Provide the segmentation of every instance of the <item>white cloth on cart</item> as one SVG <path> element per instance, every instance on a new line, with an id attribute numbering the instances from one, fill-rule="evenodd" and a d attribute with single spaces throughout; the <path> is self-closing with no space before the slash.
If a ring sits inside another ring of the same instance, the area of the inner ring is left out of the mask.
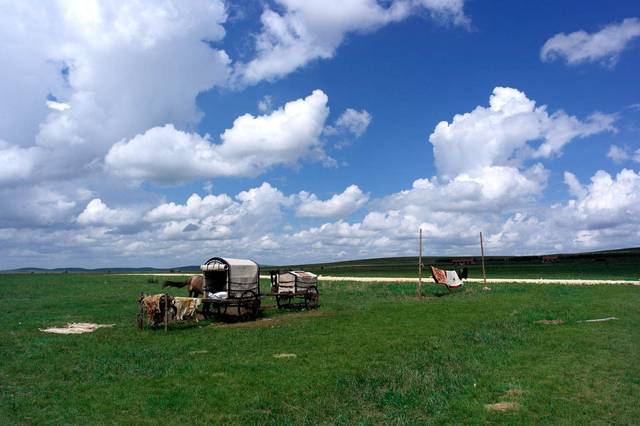
<path id="1" fill-rule="evenodd" d="M 207 292 L 207 298 L 213 299 L 216 300 L 223 300 L 227 299 L 228 296 L 226 291 L 221 291 L 215 293 Z"/>

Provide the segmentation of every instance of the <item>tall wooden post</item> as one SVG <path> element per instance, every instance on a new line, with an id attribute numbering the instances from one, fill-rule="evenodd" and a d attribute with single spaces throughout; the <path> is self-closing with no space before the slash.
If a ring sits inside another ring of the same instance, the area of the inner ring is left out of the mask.
<path id="1" fill-rule="evenodd" d="M 482 269 L 484 285 L 486 287 L 487 284 L 486 279 L 485 262 L 484 257 L 483 240 L 483 236 L 481 231 L 480 234 L 481 253 L 482 261 Z"/>
<path id="2" fill-rule="evenodd" d="M 423 268 L 422 255 L 423 251 L 422 238 L 422 230 L 420 227 L 419 234 L 419 254 L 418 273 L 418 277 L 417 296 L 420 297 L 422 296 L 422 282 Z"/>

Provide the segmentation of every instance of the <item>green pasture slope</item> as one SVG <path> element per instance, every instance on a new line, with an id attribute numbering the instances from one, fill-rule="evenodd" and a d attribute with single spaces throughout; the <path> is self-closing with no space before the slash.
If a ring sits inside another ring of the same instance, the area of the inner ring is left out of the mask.
<path id="1" fill-rule="evenodd" d="M 597 279 L 622 280 L 640 280 L 640 248 L 625 249 L 587 253 L 550 255 L 558 257 L 547 263 L 543 263 L 543 256 L 486 256 L 485 261 L 487 276 L 495 278 Z M 391 258 L 369 259 L 330 263 L 291 265 L 279 266 L 284 269 L 292 268 L 308 270 L 322 275 L 349 276 L 416 277 L 417 273 L 418 257 L 397 257 Z M 462 267 L 453 263 L 451 260 L 472 259 L 474 263 L 467 266 L 471 278 L 482 278 L 481 257 L 458 256 L 434 257 L 428 256 L 423 258 L 423 264 L 449 269 Z M 266 266 L 262 269 L 278 268 Z"/>
<path id="2" fill-rule="evenodd" d="M 168 330 L 139 330 L 135 327 L 136 297 L 140 291 L 157 292 L 160 284 L 148 283 L 148 277 L 77 274 L 0 275 L 1 312 L 0 319 L 0 424 L 271 424 L 275 425 L 358 424 L 636 424 L 640 416 L 640 309 L 640 288 L 628 286 L 566 286 L 494 285 L 488 293 L 471 284 L 466 291 L 439 297 L 443 289 L 426 285 L 427 298 L 416 299 L 414 285 L 350 283 L 321 283 L 321 308 L 311 313 L 277 312 L 272 306 L 262 314 L 271 321 L 258 321 L 246 327 L 221 327 L 211 323 L 172 325 Z M 113 328 L 82 335 L 51 335 L 37 329 L 81 321 L 116 324 Z M 516 410 L 489 412 L 484 405 L 499 402 L 517 403 Z M 587 323 L 580 320 L 616 316 L 615 321 Z M 539 324 L 538 320 L 563 320 L 563 324 Z M 282 352 L 296 357 L 275 358 Z"/>

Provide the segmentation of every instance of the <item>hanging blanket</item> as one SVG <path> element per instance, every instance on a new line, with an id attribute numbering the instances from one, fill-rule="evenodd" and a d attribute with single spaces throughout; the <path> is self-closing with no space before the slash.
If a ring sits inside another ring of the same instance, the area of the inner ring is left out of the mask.
<path id="1" fill-rule="evenodd" d="M 180 320 L 193 318 L 194 315 L 201 302 L 200 298 L 180 297 L 174 297 L 173 302 L 174 306 L 176 309 L 176 319 Z"/>
<path id="2" fill-rule="evenodd" d="M 459 287 L 463 285 L 462 281 L 459 277 L 456 271 L 450 270 L 444 270 L 431 266 L 432 275 L 436 283 L 445 285 L 452 288 Z"/>
<path id="3" fill-rule="evenodd" d="M 154 316 L 160 312 L 160 299 L 165 295 L 161 294 L 157 294 L 144 297 L 142 302 L 145 306 L 147 315 L 150 322 L 154 322 Z"/>
<path id="4" fill-rule="evenodd" d="M 144 297 L 140 302 L 145 306 L 145 310 L 149 321 L 152 325 L 158 325 L 164 321 L 165 311 L 165 304 L 163 299 L 165 296 L 165 294 L 157 294 Z M 170 296 L 168 296 L 168 303 L 170 307 L 174 303 L 172 302 L 173 298 Z"/>

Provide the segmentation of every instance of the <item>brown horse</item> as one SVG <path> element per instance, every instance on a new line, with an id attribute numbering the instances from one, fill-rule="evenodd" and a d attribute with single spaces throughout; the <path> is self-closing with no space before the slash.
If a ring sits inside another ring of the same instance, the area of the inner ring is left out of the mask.
<path id="1" fill-rule="evenodd" d="M 163 287 L 175 287 L 180 288 L 188 286 L 188 293 L 189 297 L 197 297 L 204 294 L 203 285 L 203 279 L 202 275 L 196 275 L 188 278 L 183 282 L 169 281 L 165 281 Z"/>

